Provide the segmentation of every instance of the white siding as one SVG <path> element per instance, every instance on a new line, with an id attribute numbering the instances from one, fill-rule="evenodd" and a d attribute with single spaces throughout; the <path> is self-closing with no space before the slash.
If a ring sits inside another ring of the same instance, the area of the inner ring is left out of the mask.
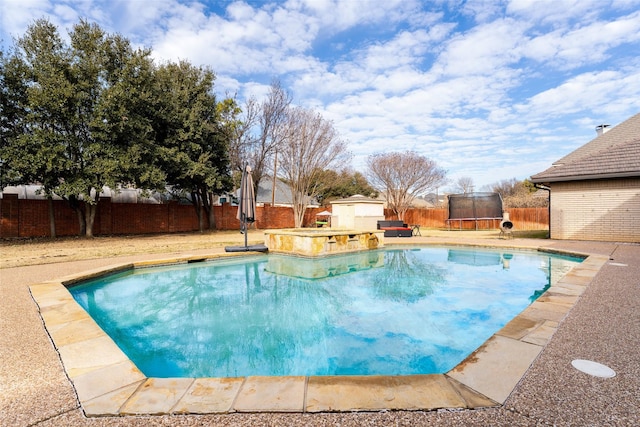
<path id="1" fill-rule="evenodd" d="M 331 202 L 332 208 L 331 227 L 333 228 L 363 230 L 376 230 L 378 220 L 384 220 L 384 202 L 369 199 L 363 200 L 362 196 L 354 196 L 347 199 Z"/>
<path id="2" fill-rule="evenodd" d="M 384 206 L 382 202 L 380 203 L 359 203 L 355 204 L 355 217 L 383 217 L 384 220 Z"/>
<path id="3" fill-rule="evenodd" d="M 636 178 L 628 179 L 580 181 L 555 183 L 551 183 L 551 239 L 558 239 L 633 242 L 640 242 L 640 179 Z"/>

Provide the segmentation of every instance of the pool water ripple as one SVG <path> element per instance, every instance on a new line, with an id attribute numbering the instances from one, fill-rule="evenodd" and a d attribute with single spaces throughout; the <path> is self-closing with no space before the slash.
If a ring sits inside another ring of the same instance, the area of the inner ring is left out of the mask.
<path id="1" fill-rule="evenodd" d="M 234 377 L 256 375 L 399 375 L 444 373 L 456 365 L 528 305 L 552 283 L 558 280 L 580 260 L 575 258 L 528 251 L 421 247 L 417 248 L 379 250 L 311 260 L 280 255 L 263 255 L 239 259 L 140 269 L 101 278 L 70 288 L 71 293 L 147 377 Z"/>

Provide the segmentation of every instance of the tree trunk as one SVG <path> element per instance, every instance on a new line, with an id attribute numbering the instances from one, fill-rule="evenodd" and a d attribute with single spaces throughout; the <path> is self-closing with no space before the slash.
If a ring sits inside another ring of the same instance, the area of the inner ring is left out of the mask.
<path id="1" fill-rule="evenodd" d="M 86 237 L 93 237 L 93 224 L 96 218 L 96 213 L 98 210 L 98 203 L 100 200 L 100 193 L 96 192 L 96 196 L 93 203 L 89 203 L 85 202 L 84 207 L 85 205 L 86 214 L 87 228 Z"/>
<path id="2" fill-rule="evenodd" d="M 202 232 L 204 231 L 203 217 L 202 212 L 202 204 L 201 204 L 199 195 L 196 191 L 192 191 L 191 193 L 192 201 L 198 220 L 199 227 L 199 231 Z"/>
<path id="3" fill-rule="evenodd" d="M 294 211 L 294 224 L 295 228 L 303 228 L 304 209 L 298 207 L 297 211 Z"/>
<path id="4" fill-rule="evenodd" d="M 85 236 L 86 232 L 86 228 L 85 213 L 83 209 L 81 209 L 80 204 L 77 198 L 72 195 L 68 200 L 71 207 L 76 213 L 79 225 L 79 231 L 78 236 Z"/>
<path id="5" fill-rule="evenodd" d="M 200 188 L 198 191 L 206 216 L 208 225 L 208 229 L 211 230 L 215 229 L 215 221 L 213 216 L 213 212 L 212 203 L 213 195 L 209 192 L 208 192 L 206 188 Z"/>
<path id="6" fill-rule="evenodd" d="M 208 218 L 209 230 L 215 230 L 216 228 L 216 224 L 213 205 L 213 197 L 214 197 L 213 193 L 209 192 L 207 192 L 208 202 Z"/>
<path id="7" fill-rule="evenodd" d="M 302 195 L 302 201 L 294 201 L 293 207 L 294 213 L 294 224 L 295 228 L 304 228 L 304 218 L 307 206 L 306 198 Z"/>
<path id="8" fill-rule="evenodd" d="M 50 231 L 50 237 L 52 238 L 56 238 L 56 227 L 55 223 L 54 206 L 52 197 L 48 197 L 48 204 Z"/>
<path id="9" fill-rule="evenodd" d="M 85 232 L 86 237 L 93 237 L 93 228 L 96 212 L 98 207 L 97 204 L 85 203 L 86 215 L 86 234 Z"/>

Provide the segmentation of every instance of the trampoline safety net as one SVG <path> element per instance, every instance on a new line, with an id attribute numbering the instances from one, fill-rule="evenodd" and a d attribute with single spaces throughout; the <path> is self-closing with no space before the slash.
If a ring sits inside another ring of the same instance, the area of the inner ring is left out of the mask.
<path id="1" fill-rule="evenodd" d="M 474 193 L 449 195 L 449 219 L 467 219 L 490 218 L 500 218 L 503 216 L 502 205 L 502 200 L 499 193 L 485 192 L 476 192 Z"/>

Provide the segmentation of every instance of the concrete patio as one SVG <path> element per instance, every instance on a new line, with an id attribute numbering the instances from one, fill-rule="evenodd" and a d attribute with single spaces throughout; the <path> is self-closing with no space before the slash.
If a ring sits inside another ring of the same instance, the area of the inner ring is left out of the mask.
<path id="1" fill-rule="evenodd" d="M 640 425 L 640 355 L 637 349 L 640 336 L 640 245 L 527 239 L 500 240 L 495 236 L 476 237 L 451 232 L 441 236 L 386 239 L 386 244 L 456 244 L 529 248 L 544 247 L 548 249 L 598 255 L 604 264 L 592 279 L 587 280 L 586 289 L 569 312 L 558 319 L 557 329 L 511 393 L 507 394 L 503 405 L 481 409 L 442 409 L 435 411 L 398 411 L 291 413 L 236 413 L 213 415 L 173 415 L 151 416 L 144 415 L 86 418 L 78 400 L 78 396 L 62 365 L 60 356 L 53 345 L 29 290 L 29 286 L 61 277 L 123 262 L 152 260 L 187 254 L 159 254 L 99 259 L 0 269 L 0 424 L 10 426 L 33 425 L 43 426 L 144 425 L 433 425 Z M 570 362 L 575 359 L 595 360 L 612 368 L 618 375 L 607 379 L 590 376 L 573 368 Z M 188 251 L 190 255 L 223 251 L 223 247 L 204 250 Z"/>

